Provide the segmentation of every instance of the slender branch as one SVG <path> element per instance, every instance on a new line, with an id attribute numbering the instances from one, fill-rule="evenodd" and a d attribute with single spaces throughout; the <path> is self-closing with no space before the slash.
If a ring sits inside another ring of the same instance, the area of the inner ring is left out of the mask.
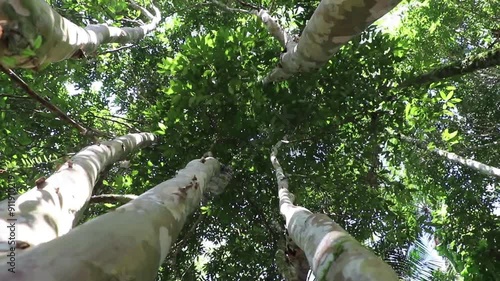
<path id="1" fill-rule="evenodd" d="M 249 8 L 254 10 L 258 10 L 260 9 L 259 7 L 254 5 L 250 3 L 245 2 L 241 0 L 237 0 L 237 1 L 241 6 Z"/>
<path id="2" fill-rule="evenodd" d="M 46 99 L 39 95 L 29 87 L 26 82 L 11 70 L 6 68 L 2 65 L 0 66 L 1 70 L 9 76 L 11 80 L 27 93 L 29 96 L 41 104 L 50 111 L 58 116 L 62 120 L 66 122 L 75 128 L 83 135 L 88 135 L 89 130 L 75 121 L 64 113 L 56 106 L 51 103 Z"/>
<path id="3" fill-rule="evenodd" d="M 5 94 L 0 94 L 0 97 L 4 97 L 21 99 L 30 99 L 30 97 L 24 96 L 20 96 Z"/>
<path id="4" fill-rule="evenodd" d="M 243 9 L 229 7 L 229 6 L 224 4 L 219 1 L 215 0 L 210 0 L 211 3 L 219 7 L 223 10 L 229 12 L 238 12 L 243 13 L 252 14 L 252 11 Z"/>
<path id="5" fill-rule="evenodd" d="M 127 203 L 132 200 L 136 199 L 137 197 L 136 195 L 116 194 L 104 194 L 100 195 L 95 195 L 90 198 L 89 203 L 120 203 L 124 204 Z"/>
<path id="6" fill-rule="evenodd" d="M 174 249 L 169 255 L 171 258 L 171 264 L 174 269 L 177 262 L 177 256 L 180 250 L 186 245 L 187 241 L 194 233 L 198 225 L 205 219 L 206 215 L 207 214 L 201 213 L 191 227 L 186 233 L 183 237 L 185 238 L 180 241 L 173 247 Z"/>
<path id="7" fill-rule="evenodd" d="M 285 140 L 281 140 L 272 148 L 271 157 L 271 161 L 275 171 L 278 184 L 278 189 L 280 205 L 280 211 L 282 215 L 284 215 L 286 222 L 287 236 L 285 249 L 277 252 L 277 257 L 285 255 L 288 265 L 280 267 L 281 272 L 287 280 L 295 280 L 299 281 L 303 280 L 307 280 L 308 273 L 310 268 L 307 258 L 304 252 L 288 235 L 289 218 L 285 214 L 284 209 L 293 206 L 295 196 L 289 192 L 289 182 L 277 158 L 278 150 L 283 143 L 288 143 L 285 136 Z"/>
<path id="8" fill-rule="evenodd" d="M 443 150 L 444 149 L 434 148 L 428 149 L 427 144 L 423 142 L 413 138 L 406 136 L 402 134 L 399 134 L 399 138 L 418 147 L 425 150 L 430 150 L 430 151 L 451 161 L 462 165 L 468 167 L 488 176 L 495 176 L 500 178 L 500 169 L 471 159 L 460 156 L 454 153 Z"/>
<path id="9" fill-rule="evenodd" d="M 462 75 L 483 69 L 499 65 L 500 63 L 500 45 L 493 49 L 467 58 L 461 61 L 457 61 L 441 67 L 432 70 L 426 73 L 403 82 L 400 86 L 400 88 L 404 88 L 412 86 L 423 86 L 427 84 L 456 76 Z"/>
<path id="10" fill-rule="evenodd" d="M 280 42 L 280 45 L 285 49 L 291 49 L 297 44 L 289 34 L 278 22 L 274 17 L 272 17 L 268 11 L 264 9 L 260 9 L 250 4 L 240 1 L 239 3 L 243 6 L 254 8 L 252 10 L 248 10 L 230 7 L 216 0 L 208 0 L 213 4 L 228 12 L 239 12 L 254 15 L 263 23 L 264 23 L 270 35 Z"/>
<path id="11" fill-rule="evenodd" d="M 99 54 L 105 54 L 118 52 L 125 49 L 131 48 L 137 45 L 135 44 L 129 44 L 131 45 L 126 45 L 118 48 L 106 50 L 102 52 L 99 52 Z"/>
<path id="12" fill-rule="evenodd" d="M 137 128 L 132 125 L 122 121 L 120 121 L 105 117 L 96 115 L 94 113 L 90 112 L 88 113 L 94 117 L 94 118 L 98 118 L 104 120 L 105 120 L 119 124 L 120 124 L 128 128 L 129 129 L 134 130 L 138 132 L 141 132 Z"/>
<path id="13" fill-rule="evenodd" d="M 113 118 L 125 120 L 125 121 L 130 122 L 137 123 L 143 125 L 143 122 L 141 121 L 128 118 L 116 115 L 108 115 L 108 116 Z"/>

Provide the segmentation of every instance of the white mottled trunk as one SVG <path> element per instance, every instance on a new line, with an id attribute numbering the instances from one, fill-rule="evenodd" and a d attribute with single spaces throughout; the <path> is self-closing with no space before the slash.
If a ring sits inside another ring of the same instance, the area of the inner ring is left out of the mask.
<path id="1" fill-rule="evenodd" d="M 280 56 L 280 65 L 273 70 L 263 81 L 264 84 L 285 80 L 298 73 L 303 72 L 308 72 L 319 68 L 330 60 L 330 59 L 338 50 L 342 46 L 364 30 L 375 21 L 387 13 L 398 4 L 401 0 L 322 0 L 304 29 L 298 43 L 288 41 L 286 45 L 286 52 Z M 285 47 L 282 40 L 280 40 L 283 47 Z"/>
<path id="2" fill-rule="evenodd" d="M 431 148 L 430 151 L 440 156 L 444 157 L 453 162 L 466 166 L 484 174 L 489 176 L 493 176 L 500 177 L 500 169 L 471 159 L 465 158 L 454 153 L 450 152 L 437 148 Z M 401 139 L 402 139 L 409 143 L 413 144 L 422 149 L 426 149 L 427 145 L 425 142 L 400 134 Z"/>
<path id="3" fill-rule="evenodd" d="M 484 164 L 478 161 L 477 161 L 462 157 L 454 153 L 449 152 L 441 149 L 435 148 L 432 151 L 437 154 L 441 156 L 443 156 L 452 161 L 466 166 L 476 170 L 486 175 L 500 177 L 500 169 L 495 167 Z"/>
<path id="4" fill-rule="evenodd" d="M 117 209 L 77 227 L 64 236 L 41 245 L 16 257 L 14 263 L 16 273 L 8 272 L 11 265 L 0 259 L 0 280 L 28 280 L 45 281 L 90 280 L 94 281 L 129 280 L 154 281 L 157 271 L 180 232 L 189 214 L 199 207 L 204 192 L 220 193 L 229 181 L 230 174 L 221 173 L 221 166 L 216 159 L 209 157 L 193 160 L 172 179 L 162 183 Z"/>
<path id="5" fill-rule="evenodd" d="M 288 181 L 277 159 L 277 150 L 281 144 L 281 140 L 273 149 L 271 160 L 276 172 L 279 193 L 280 213 L 284 216 L 289 236 L 304 252 L 317 280 L 335 280 L 341 281 L 346 280 L 369 281 L 399 281 L 398 277 L 391 267 L 384 262 L 371 251 L 363 246 L 332 220 L 324 214 L 315 214 L 304 208 L 293 205 L 294 195 L 288 191 Z"/>
<path id="6" fill-rule="evenodd" d="M 104 25 L 90 25 L 85 28 L 80 27 L 58 14 L 43 0 L 14 0 L 8 1 L 0 0 L 0 25 L 2 32 L 0 42 L 0 63 L 7 68 L 34 68 L 73 57 L 81 57 L 95 52 L 102 44 L 111 43 L 133 43 L 143 38 L 148 33 L 155 29 L 161 18 L 159 10 L 153 7 L 156 15 L 153 15 L 143 8 L 131 3 L 134 8 L 141 10 L 152 22 L 139 27 L 127 27 L 121 28 Z M 41 46 L 36 49 L 35 42 L 41 35 Z M 26 49 L 31 49 L 35 54 L 31 56 L 24 53 Z"/>
<path id="7" fill-rule="evenodd" d="M 18 248 L 22 243 L 24 247 L 29 246 L 28 250 L 37 245 L 50 241 L 67 233 L 75 226 L 84 210 L 99 175 L 108 166 L 126 157 L 131 153 L 142 147 L 152 144 L 155 139 L 155 135 L 147 133 L 128 135 L 85 148 L 79 152 L 47 179 L 38 181 L 38 185 L 20 196 L 8 198 L 0 203 L 0 252 L 3 257 L 5 252 L 10 252 L 10 248 L 16 245 L 11 241 L 16 240 Z M 14 237 L 11 231 L 6 231 L 9 225 L 15 225 L 14 230 Z M 13 192 L 15 187 L 6 187 L 12 188 Z"/>

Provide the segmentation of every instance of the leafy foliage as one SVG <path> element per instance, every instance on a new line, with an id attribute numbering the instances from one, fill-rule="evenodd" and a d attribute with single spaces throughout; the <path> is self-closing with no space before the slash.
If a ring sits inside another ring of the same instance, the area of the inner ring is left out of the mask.
<path id="1" fill-rule="evenodd" d="M 421 280 L 446 280 L 452 273 L 431 271 L 426 275 L 410 275 L 424 270 L 418 261 L 430 250 L 419 239 L 425 235 L 436 236 L 438 252 L 467 280 L 494 280 L 498 274 L 500 222 L 495 212 L 499 205 L 498 179 L 487 177 L 472 169 L 448 162 L 397 138 L 392 132 L 398 132 L 499 168 L 500 112 L 499 68 L 495 67 L 427 86 L 399 87 L 405 80 L 449 62 L 461 60 L 471 53 L 479 53 L 498 41 L 493 31 L 500 29 L 493 17 L 499 13 L 494 1 L 439 1 L 405 2 L 402 24 L 392 35 L 373 26 L 342 48 L 325 67 L 314 73 L 303 74 L 285 82 L 264 87 L 260 81 L 277 62 L 280 50 L 259 21 L 250 15 L 226 12 L 206 1 L 158 1 L 166 18 L 160 31 L 133 46 L 119 51 L 105 50 L 83 61 L 66 61 L 52 65 L 37 73 L 26 71 L 20 72 L 30 86 L 84 125 L 114 135 L 138 131 L 153 131 L 160 136 L 160 143 L 133 156 L 131 168 L 111 167 L 96 188 L 96 193 L 140 193 L 173 176 L 178 168 L 210 149 L 223 162 L 231 165 L 236 173 L 226 192 L 200 209 L 185 227 L 179 241 L 159 271 L 158 280 L 194 280 L 202 276 L 207 280 L 281 280 L 274 262 L 274 255 L 284 235 L 276 197 L 276 185 L 268 156 L 272 145 L 288 134 L 291 141 L 282 163 L 298 203 L 314 211 L 327 214 L 359 240 L 393 263 L 402 277 L 423 276 Z M 91 142 L 27 97 L 4 77 L 0 82 L 3 91 L 0 95 L 0 169 L 8 171 L 0 174 L 0 186 L 16 185 L 22 193 L 38 176 L 50 174 L 61 160 Z M 140 19 L 139 13 L 127 9 L 123 1 L 53 1 L 52 5 L 62 14 L 79 24 L 112 21 L 120 26 L 134 24 L 127 19 Z M 263 1 L 254 4 L 273 9 L 290 28 L 300 31 L 319 1 Z M 107 206 L 91 206 L 86 218 L 95 217 L 108 210 Z M 235 7 L 238 1 L 221 1 Z"/>

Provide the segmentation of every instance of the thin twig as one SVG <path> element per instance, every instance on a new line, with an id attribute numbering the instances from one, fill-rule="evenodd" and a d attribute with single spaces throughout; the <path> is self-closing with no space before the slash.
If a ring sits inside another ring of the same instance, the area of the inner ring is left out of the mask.
<path id="1" fill-rule="evenodd" d="M 99 116 L 94 114 L 91 112 L 88 113 L 94 117 L 94 118 L 98 118 L 104 120 L 105 120 L 119 124 L 120 124 L 126 127 L 131 130 L 133 130 L 137 132 L 141 132 L 141 131 L 132 125 L 127 123 L 109 118 L 103 116 Z"/>
<path id="2" fill-rule="evenodd" d="M 253 12 L 248 10 L 236 8 L 229 7 L 229 6 L 224 4 L 219 1 L 215 0 L 210 0 L 211 4 L 218 6 L 222 9 L 228 12 L 238 12 L 250 14 L 253 14 Z"/>
<path id="3" fill-rule="evenodd" d="M 112 49 L 107 50 L 99 53 L 100 54 L 105 54 L 118 52 L 125 49 L 131 48 L 137 45 L 135 44 L 129 44 L 131 45 L 126 45 L 118 48 Z"/>
<path id="4" fill-rule="evenodd" d="M 0 97 L 16 98 L 21 99 L 30 99 L 30 97 L 24 96 L 20 96 L 5 94 L 0 94 Z"/>
<path id="5" fill-rule="evenodd" d="M 170 254 L 172 267 L 175 268 L 178 252 L 186 245 L 187 241 L 194 233 L 198 225 L 205 219 L 206 215 L 205 213 L 201 213 L 191 227 L 186 233 L 184 236 L 184 239 L 183 239 L 177 243 L 174 247 L 174 249 Z"/>
<path id="6" fill-rule="evenodd" d="M 242 1 L 243 0 L 237 0 L 241 6 L 249 8 L 255 10 L 259 10 L 260 8 L 250 3 Z"/>
<path id="7" fill-rule="evenodd" d="M 90 198 L 89 203 L 120 203 L 124 204 L 137 198 L 138 197 L 137 195 L 119 194 L 103 194 L 99 195 L 95 195 Z"/>

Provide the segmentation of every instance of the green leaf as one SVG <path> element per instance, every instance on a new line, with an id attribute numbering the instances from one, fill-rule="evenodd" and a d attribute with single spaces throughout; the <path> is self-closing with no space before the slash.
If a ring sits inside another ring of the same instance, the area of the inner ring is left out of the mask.
<path id="1" fill-rule="evenodd" d="M 409 119 L 410 115 L 409 115 L 411 107 L 412 107 L 411 103 L 407 103 L 405 107 L 405 118 L 408 119 Z"/>
<path id="2" fill-rule="evenodd" d="M 42 36 L 40 35 L 38 35 L 33 43 L 33 47 L 35 50 L 39 48 L 40 48 L 40 47 L 42 43 Z"/>
<path id="3" fill-rule="evenodd" d="M 439 93 L 442 100 L 446 100 L 447 95 L 444 91 L 440 90 Z"/>
<path id="4" fill-rule="evenodd" d="M 16 59 L 12 57 L 2 57 L 0 60 L 2 64 L 9 68 L 13 68 L 16 64 Z"/>
<path id="5" fill-rule="evenodd" d="M 445 129 L 442 134 L 442 138 L 444 141 L 448 141 L 452 139 L 457 136 L 458 132 L 459 131 L 455 131 L 451 133 L 450 133 L 448 129 Z"/>
<path id="6" fill-rule="evenodd" d="M 24 56 L 27 57 L 32 57 L 36 55 L 36 54 L 31 48 L 27 48 L 25 49 L 20 53 Z"/>
<path id="7" fill-rule="evenodd" d="M 160 121 L 158 124 L 159 128 L 163 131 L 165 131 L 167 127 L 162 123 Z"/>
<path id="8" fill-rule="evenodd" d="M 450 100 L 453 96 L 454 95 L 454 91 L 450 91 L 446 97 L 446 100 Z"/>

